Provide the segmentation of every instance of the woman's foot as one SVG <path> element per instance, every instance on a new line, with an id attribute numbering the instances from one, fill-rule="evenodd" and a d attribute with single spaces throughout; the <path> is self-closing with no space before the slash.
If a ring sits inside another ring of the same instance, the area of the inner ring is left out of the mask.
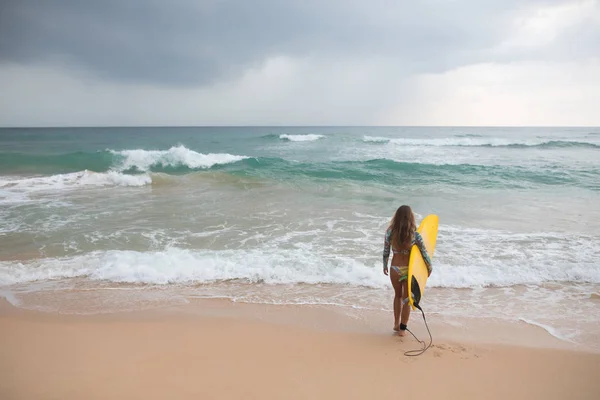
<path id="1" fill-rule="evenodd" d="M 399 336 L 405 336 L 407 327 L 407 325 L 403 323 L 400 323 L 399 326 Z"/>
<path id="2" fill-rule="evenodd" d="M 399 324 L 395 324 L 397 325 L 394 325 L 393 330 L 397 332 L 401 331 L 400 330 Z"/>

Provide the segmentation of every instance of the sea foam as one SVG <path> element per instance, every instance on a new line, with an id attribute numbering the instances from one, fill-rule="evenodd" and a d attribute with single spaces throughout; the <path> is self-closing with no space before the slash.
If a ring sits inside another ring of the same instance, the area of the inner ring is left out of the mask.
<path id="1" fill-rule="evenodd" d="M 153 166 L 172 167 L 179 167 L 184 166 L 193 169 L 206 169 L 218 164 L 226 164 L 240 161 L 249 157 L 224 153 L 213 153 L 205 154 L 194 151 L 180 145 L 172 147 L 167 150 L 146 150 L 140 149 L 116 151 L 111 150 L 112 153 L 123 158 L 113 167 L 121 171 L 135 169 L 142 171 L 149 171 Z"/>
<path id="2" fill-rule="evenodd" d="M 477 137 L 471 136 L 419 139 L 421 138 L 401 138 L 377 137 L 364 135 L 362 141 L 366 143 L 387 143 L 397 145 L 419 147 L 493 147 L 524 148 L 531 147 L 552 148 L 571 147 L 600 148 L 600 143 L 589 141 L 565 140 L 545 140 L 541 139 L 519 140 L 507 139 L 509 138 Z"/>
<path id="3" fill-rule="evenodd" d="M 380 270 L 369 267 L 351 258 L 336 257 L 332 258 L 324 258 L 314 253 L 297 250 L 283 252 L 272 250 L 246 250 L 242 251 L 226 250 L 219 251 L 209 250 L 192 250 L 176 248 L 169 248 L 162 251 L 149 252 L 127 251 L 99 251 L 80 256 L 42 259 L 29 262 L 0 261 L 0 286 L 41 280 L 83 277 L 93 280 L 127 283 L 161 284 L 186 283 L 195 284 L 237 279 L 272 284 L 306 283 L 310 284 L 329 283 L 350 284 L 362 286 L 383 287 L 388 283 Z"/>
<path id="4" fill-rule="evenodd" d="M 149 175 L 126 175 L 116 171 L 110 171 L 103 173 L 98 173 L 85 170 L 79 172 L 38 177 L 29 177 L 25 178 L 19 177 L 7 177 L 0 180 L 0 188 L 9 191 L 27 192 L 34 191 L 57 190 L 73 187 L 82 186 L 143 186 L 151 183 L 151 179 Z"/>
<path id="5" fill-rule="evenodd" d="M 184 146 L 176 146 L 166 150 L 147 150 L 139 149 L 115 151 L 108 150 L 115 158 L 109 170 L 104 172 L 96 172 L 85 170 L 76 172 L 35 177 L 1 177 L 0 182 L 0 191 L 5 192 L 4 197 L 0 192 L 0 202 L 19 202 L 29 200 L 24 194 L 39 191 L 46 191 L 72 189 L 84 186 L 129 186 L 138 187 L 152 184 L 152 177 L 150 173 L 152 167 L 186 167 L 190 169 L 206 169 L 216 165 L 232 163 L 248 158 L 244 156 L 221 153 L 202 154 L 189 149 Z M 133 170 L 144 172 L 140 174 L 132 174 L 124 173 Z"/>
<path id="6" fill-rule="evenodd" d="M 315 141 L 326 137 L 323 135 L 314 134 L 296 135 L 283 134 L 279 136 L 280 139 L 294 142 L 298 142 Z"/>
<path id="7" fill-rule="evenodd" d="M 236 279 L 271 284 L 337 284 L 380 288 L 389 286 L 389 280 L 382 274 L 378 249 L 372 249 L 373 257 L 364 258 L 330 253 L 327 248 L 314 243 L 307 248 L 281 250 L 273 243 L 243 250 L 222 250 L 188 249 L 169 246 L 159 251 L 98 251 L 69 257 L 40 259 L 26 262 L 6 261 L 0 263 L 0 286 L 39 280 L 77 277 L 121 283 L 170 284 L 196 284 Z M 595 259 L 598 249 L 590 238 L 562 238 L 548 234 L 539 237 L 483 231 L 463 230 L 459 234 L 443 227 L 440 231 L 440 242 L 433 259 L 434 270 L 427 287 L 473 288 L 486 287 L 504 287 L 552 282 L 600 283 L 600 269 Z M 465 238 L 465 231 L 469 239 L 469 249 L 459 251 Z M 572 260 L 565 254 L 569 248 L 576 257 Z"/>

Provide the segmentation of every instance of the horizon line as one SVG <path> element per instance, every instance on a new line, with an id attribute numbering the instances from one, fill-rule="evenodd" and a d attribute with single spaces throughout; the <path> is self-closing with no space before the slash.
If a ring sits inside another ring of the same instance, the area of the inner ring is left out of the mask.
<path id="1" fill-rule="evenodd" d="M 600 128 L 600 125 L 49 125 L 45 126 L 0 126 L 0 129 L 55 129 L 59 128 L 66 129 L 80 129 L 84 128 L 95 129 L 136 128 Z"/>

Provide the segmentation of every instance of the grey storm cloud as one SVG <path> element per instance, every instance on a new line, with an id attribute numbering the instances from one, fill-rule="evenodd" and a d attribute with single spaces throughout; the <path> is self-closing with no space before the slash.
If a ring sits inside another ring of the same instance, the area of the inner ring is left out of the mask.
<path id="1" fill-rule="evenodd" d="M 564 0 L 421 1 L 303 0 L 219 0 L 205 1 L 109 0 L 99 1 L 65 0 L 0 0 L 0 62 L 27 64 L 64 64 L 80 68 L 105 80 L 175 86 L 203 86 L 237 74 L 271 56 L 356 58 L 377 57 L 394 58 L 408 72 L 439 72 L 469 63 L 489 61 L 507 61 L 521 57 L 520 52 L 497 54 L 490 50 L 502 42 L 514 27 L 514 18 L 539 6 L 569 4 Z M 561 48 L 541 49 L 536 57 L 591 56 L 600 36 L 600 29 L 589 24 L 574 28 L 559 42 Z"/>

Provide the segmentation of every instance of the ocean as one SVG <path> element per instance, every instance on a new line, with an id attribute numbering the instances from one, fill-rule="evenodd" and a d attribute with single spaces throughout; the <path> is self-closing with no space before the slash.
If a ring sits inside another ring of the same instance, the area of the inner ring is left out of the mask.
<path id="1" fill-rule="evenodd" d="M 0 294 L 17 307 L 61 313 L 105 313 L 184 304 L 192 298 L 224 298 L 247 303 L 325 305 L 350 310 L 391 310 L 393 296 L 388 277 L 382 274 L 383 234 L 396 208 L 405 203 L 414 209 L 418 222 L 429 213 L 440 217 L 438 244 L 433 258 L 434 268 L 422 305 L 431 318 L 453 321 L 475 318 L 535 324 L 562 340 L 600 349 L 600 128 L 274 127 L 139 128 L 76 128 L 0 129 Z"/>

